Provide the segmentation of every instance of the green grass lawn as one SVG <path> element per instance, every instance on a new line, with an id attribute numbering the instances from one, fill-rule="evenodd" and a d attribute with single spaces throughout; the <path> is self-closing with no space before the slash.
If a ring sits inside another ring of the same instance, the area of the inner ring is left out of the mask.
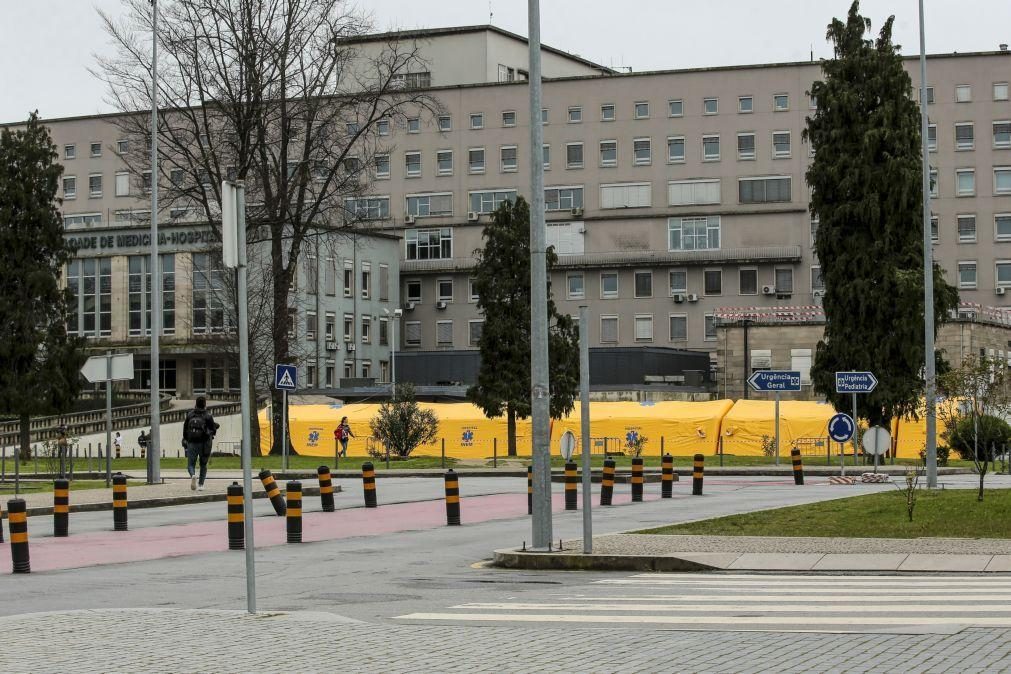
<path id="1" fill-rule="evenodd" d="M 53 491 L 53 482 L 49 481 L 21 481 L 19 490 L 19 494 L 48 493 Z M 99 489 L 106 489 L 105 480 L 76 480 L 71 482 L 70 487 L 71 492 L 84 490 Z M 14 495 L 14 487 L 13 478 L 11 480 L 0 484 L 0 495 Z M 136 486 L 143 485 L 143 482 L 135 481 L 128 482 L 128 486 Z"/>
<path id="2" fill-rule="evenodd" d="M 932 537 L 973 538 L 1011 538 L 1011 489 L 986 490 L 983 503 L 978 502 L 976 489 L 918 491 L 913 523 L 908 521 L 904 493 L 897 490 L 886 492 L 668 526 L 639 532 L 649 534 L 720 535 L 822 537 L 905 538 Z"/>
<path id="3" fill-rule="evenodd" d="M 755 456 L 739 456 L 727 454 L 723 456 L 723 467 L 775 466 L 775 457 Z M 837 456 L 827 465 L 824 456 L 818 457 L 804 457 L 804 466 L 823 466 L 828 465 L 838 467 L 839 461 Z M 673 456 L 675 468 L 687 468 L 693 465 L 693 456 Z M 657 454 L 643 456 L 644 465 L 657 467 L 661 466 L 661 459 Z M 613 457 L 617 467 L 630 467 L 632 457 L 618 455 Z M 705 455 L 705 463 L 706 467 L 720 467 L 720 456 Z M 949 467 L 972 467 L 972 461 L 949 460 Z M 564 462 L 553 448 L 552 465 L 556 467 L 562 467 Z M 595 455 L 591 457 L 591 464 L 595 467 L 603 467 L 604 457 Z M 896 459 L 896 465 L 917 465 L 918 461 L 914 459 Z M 780 457 L 779 465 L 788 467 L 792 465 L 789 455 Z M 851 456 L 846 458 L 847 468 L 853 468 L 853 460 Z M 577 456 L 574 460 L 581 464 L 581 459 Z M 861 461 L 858 468 L 864 465 Z M 891 465 L 890 462 L 881 465 Z"/>

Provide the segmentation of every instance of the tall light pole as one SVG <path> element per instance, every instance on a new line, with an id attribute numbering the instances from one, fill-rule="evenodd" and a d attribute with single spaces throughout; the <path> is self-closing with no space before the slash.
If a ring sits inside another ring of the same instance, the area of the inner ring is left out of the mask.
<path id="1" fill-rule="evenodd" d="M 531 173 L 530 198 L 531 322 L 531 375 L 533 506 L 532 511 L 532 542 L 534 550 L 549 550 L 552 542 L 549 408 L 550 400 L 548 343 L 546 244 L 543 162 L 543 149 L 541 59 L 539 0 L 528 0 L 529 60 L 530 169 Z"/>
<path id="2" fill-rule="evenodd" d="M 932 489 L 937 488 L 936 415 L 936 395 L 934 343 L 934 308 L 932 242 L 930 227 L 930 166 L 929 157 L 927 79 L 925 44 L 924 7 L 923 0 L 919 0 L 920 60 L 920 105 L 921 115 L 923 235 L 924 287 L 924 319 L 926 438 L 925 457 L 927 480 L 927 488 Z"/>
<path id="3" fill-rule="evenodd" d="M 397 345 L 398 331 L 398 322 L 402 315 L 402 309 L 397 308 L 392 312 L 388 309 L 383 309 L 383 311 L 388 317 L 392 319 L 392 329 L 390 332 L 391 356 L 390 361 L 391 383 L 391 399 L 396 395 L 396 375 L 395 362 Z"/>
<path id="4" fill-rule="evenodd" d="M 152 484 L 160 482 L 160 360 L 159 338 L 161 327 L 161 301 L 162 279 L 159 254 L 158 235 L 158 108 L 157 81 L 157 23 L 158 17 L 157 0 L 151 0 L 152 10 L 152 57 L 151 114 L 151 217 L 150 224 L 151 254 L 149 266 L 151 277 L 150 327 L 151 333 L 150 362 L 150 396 L 151 428 L 148 441 L 147 474 L 147 483 Z"/>

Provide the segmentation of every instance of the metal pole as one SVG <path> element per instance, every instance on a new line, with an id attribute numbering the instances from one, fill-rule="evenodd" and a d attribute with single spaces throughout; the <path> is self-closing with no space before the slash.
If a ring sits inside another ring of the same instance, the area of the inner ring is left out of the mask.
<path id="1" fill-rule="evenodd" d="M 236 243 L 238 251 L 237 288 L 240 384 L 241 445 L 240 450 L 243 473 L 243 504 L 244 521 L 247 611 L 252 614 L 256 614 L 255 570 L 251 464 L 251 406 L 248 323 L 247 274 L 244 183 L 240 182 L 237 186 L 236 195 L 236 214 L 237 224 Z"/>
<path id="2" fill-rule="evenodd" d="M 583 526 L 583 554 L 592 554 L 591 468 L 590 445 L 590 411 L 589 386 L 588 307 L 584 305 L 579 307 L 580 388 L 582 456 L 582 504 Z"/>
<path id="3" fill-rule="evenodd" d="M 282 399 L 283 397 L 282 408 L 282 470 L 288 470 L 288 427 L 288 408 L 287 391 L 286 389 L 282 391 Z"/>
<path id="4" fill-rule="evenodd" d="M 158 236 L 158 107 L 157 84 L 157 0 L 152 0 L 152 33 L 151 148 L 151 257 L 149 266 L 151 273 L 151 314 L 150 381 L 151 429 L 148 442 L 147 473 L 147 483 L 152 484 L 160 483 L 160 360 L 159 337 L 161 329 L 161 294 L 163 281 L 161 271 Z"/>
<path id="5" fill-rule="evenodd" d="M 392 315 L 393 328 L 391 338 L 391 358 L 390 362 L 391 374 L 391 398 L 395 396 L 396 388 L 396 369 L 395 364 L 398 330 L 398 321 L 396 315 Z"/>
<path id="6" fill-rule="evenodd" d="M 530 194 L 531 330 L 531 386 L 533 486 L 532 547 L 536 550 L 550 550 L 552 538 L 549 405 L 550 397 L 548 343 L 546 248 L 543 161 L 541 149 L 543 145 L 541 73 L 540 11 L 539 0 L 528 0 L 528 8 L 530 156 L 531 181 Z"/>
<path id="7" fill-rule="evenodd" d="M 859 441 L 859 428 L 857 412 L 857 393 L 852 393 L 853 409 L 853 416 L 854 430 L 853 437 L 854 459 L 854 466 L 858 465 Z"/>
<path id="8" fill-rule="evenodd" d="M 927 79 L 925 48 L 924 6 L 923 0 L 919 0 L 920 60 L 920 99 L 921 121 L 923 225 L 924 301 L 924 336 L 925 362 L 924 366 L 925 384 L 926 426 L 926 465 L 927 487 L 934 490 L 937 486 L 936 443 L 936 394 L 935 389 L 933 267 L 930 225 L 930 173 L 928 140 Z"/>
<path id="9" fill-rule="evenodd" d="M 780 438 L 780 400 L 781 396 L 778 390 L 775 394 L 775 464 L 779 466 Z"/>
<path id="10" fill-rule="evenodd" d="M 107 350 L 106 355 L 106 455 L 106 487 L 111 486 L 111 477 L 112 473 L 111 469 L 112 449 L 112 388 L 112 352 Z"/>

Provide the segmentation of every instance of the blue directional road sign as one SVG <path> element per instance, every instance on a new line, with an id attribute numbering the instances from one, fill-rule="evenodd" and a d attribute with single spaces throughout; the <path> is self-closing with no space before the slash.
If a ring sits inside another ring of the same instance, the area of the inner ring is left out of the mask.
<path id="1" fill-rule="evenodd" d="M 872 372 L 851 371 L 846 372 L 836 372 L 836 385 L 837 393 L 869 393 L 873 391 L 879 381 L 875 377 Z"/>
<path id="2" fill-rule="evenodd" d="M 828 429 L 829 437 L 834 441 L 842 443 L 849 441 L 853 435 L 855 427 L 852 417 L 844 413 L 838 413 L 831 418 L 828 424 Z"/>
<path id="3" fill-rule="evenodd" d="M 801 391 L 801 375 L 799 371 L 787 371 L 761 370 L 754 373 L 748 380 L 749 385 L 756 391 L 773 392 L 786 392 Z"/>
<path id="4" fill-rule="evenodd" d="M 277 364 L 275 367 L 275 388 L 279 390 L 294 391 L 297 387 L 297 366 L 293 365 Z"/>

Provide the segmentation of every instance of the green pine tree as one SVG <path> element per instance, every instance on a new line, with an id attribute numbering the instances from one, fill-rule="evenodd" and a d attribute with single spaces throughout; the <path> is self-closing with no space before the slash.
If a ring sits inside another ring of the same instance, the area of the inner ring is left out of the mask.
<path id="1" fill-rule="evenodd" d="M 475 288 L 479 296 L 478 305 L 484 316 L 483 332 L 480 340 L 481 366 L 477 384 L 468 391 L 468 397 L 490 418 L 506 414 L 508 433 L 508 456 L 516 456 L 516 419 L 529 417 L 531 410 L 530 285 L 529 204 L 521 197 L 513 203 L 504 203 L 495 211 L 493 222 L 483 230 L 484 248 L 475 251 L 476 267 Z M 552 300 L 549 284 L 548 298 L 550 377 L 551 394 L 550 409 L 552 418 L 560 418 L 572 410 L 579 386 L 578 336 L 575 323 L 571 317 L 558 313 Z M 552 248 L 547 251 L 547 265 L 549 273 L 558 259 Z"/>
<path id="2" fill-rule="evenodd" d="M 859 1 L 854 1 L 845 22 L 833 19 L 826 36 L 834 44 L 835 58 L 823 62 L 824 81 L 814 82 L 811 93 L 819 104 L 805 131 L 816 156 L 806 175 L 812 190 L 811 213 L 820 220 L 815 246 L 825 283 L 826 334 L 818 346 L 812 372 L 815 390 L 840 409 L 850 408 L 849 396 L 836 394 L 834 372 L 848 370 L 871 370 L 880 382 L 873 393 L 859 396 L 860 416 L 877 425 L 916 410 L 924 386 L 921 373 L 924 364 L 923 309 L 922 159 L 919 109 L 911 94 L 911 81 L 902 64 L 899 47 L 892 42 L 893 16 L 887 20 L 875 41 L 864 39 L 871 22 L 859 14 Z M 934 265 L 935 327 L 958 302 L 957 291 L 944 280 L 943 270 Z"/>
<path id="3" fill-rule="evenodd" d="M 29 456 L 29 420 L 32 415 L 57 414 L 68 410 L 80 391 L 80 369 L 85 358 L 81 349 L 81 340 L 69 337 L 66 330 L 70 293 L 61 287 L 59 278 L 74 252 L 65 241 L 61 214 L 58 209 L 57 190 L 63 170 L 48 131 L 33 112 L 24 128 L 16 131 L 5 128 L 0 136 L 0 270 L 0 317 L 0 414 L 19 417 L 21 456 Z"/>

